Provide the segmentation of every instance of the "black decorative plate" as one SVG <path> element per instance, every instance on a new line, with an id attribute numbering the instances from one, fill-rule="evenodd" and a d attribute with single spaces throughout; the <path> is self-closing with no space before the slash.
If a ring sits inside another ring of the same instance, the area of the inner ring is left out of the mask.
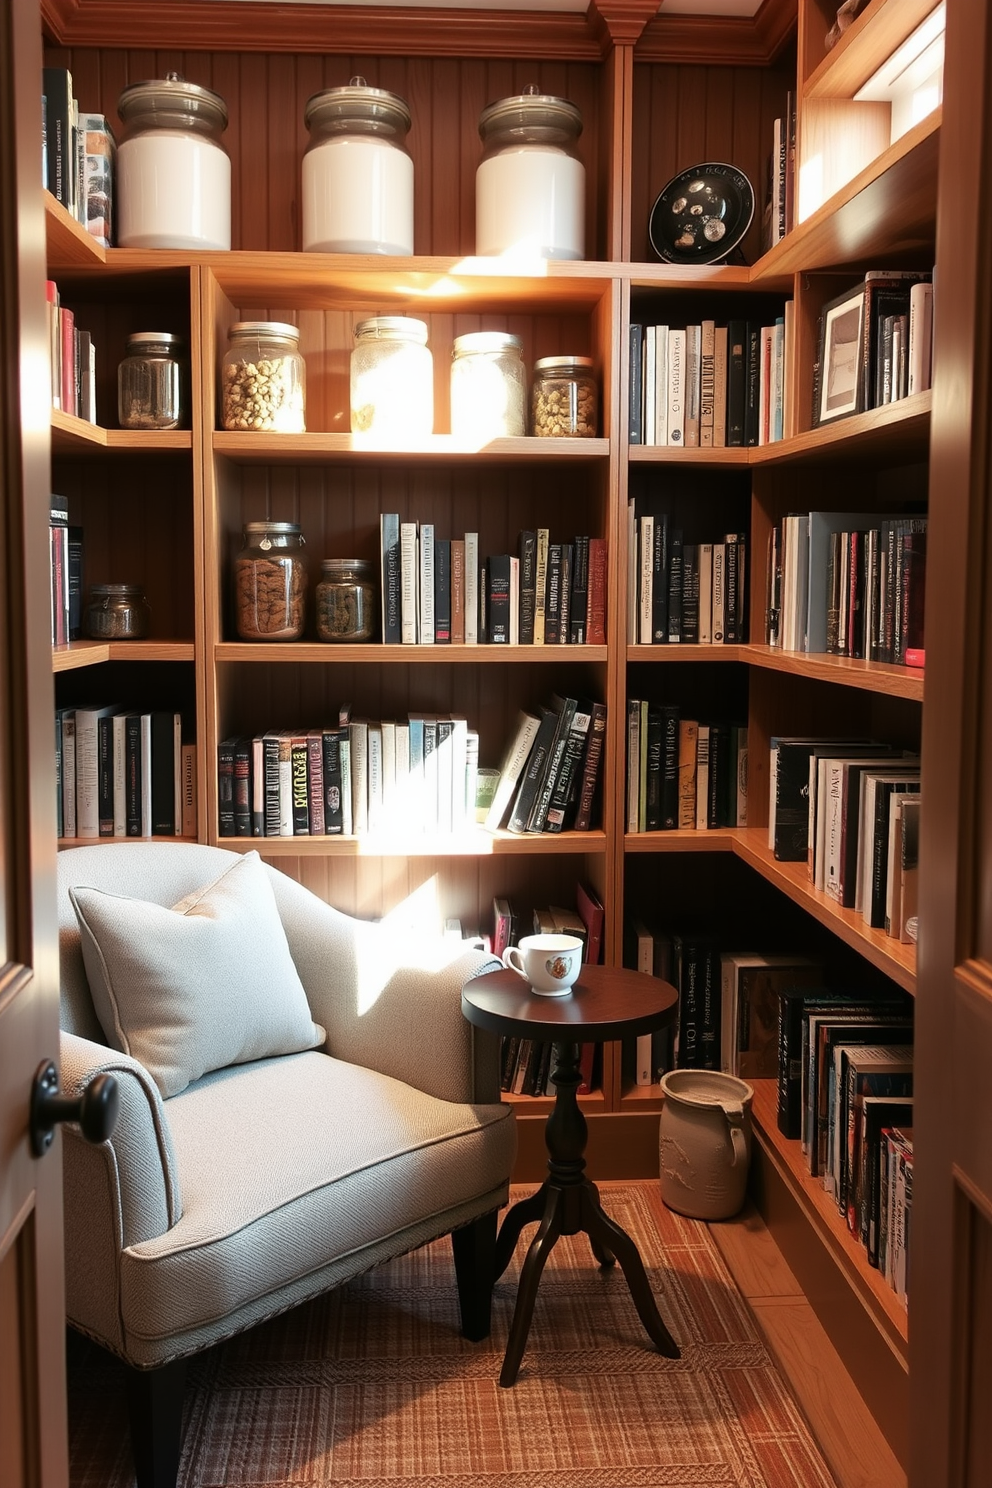
<path id="1" fill-rule="evenodd" d="M 689 168 L 672 179 L 654 202 L 649 219 L 649 236 L 652 249 L 661 260 L 679 264 L 711 264 L 724 258 L 737 247 L 751 223 L 754 210 L 754 193 L 748 178 L 737 168 L 727 164 L 708 162 Z"/>

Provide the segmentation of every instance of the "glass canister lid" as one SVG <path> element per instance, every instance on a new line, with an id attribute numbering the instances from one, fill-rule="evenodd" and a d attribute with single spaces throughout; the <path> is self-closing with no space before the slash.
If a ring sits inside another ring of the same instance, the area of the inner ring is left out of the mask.
<path id="1" fill-rule="evenodd" d="M 186 80 L 177 72 L 170 72 L 162 80 L 150 80 L 132 84 L 122 91 L 117 105 L 120 118 L 126 124 L 142 119 L 164 127 L 189 127 L 198 123 L 222 132 L 227 127 L 228 115 L 226 104 L 221 96 L 209 89 Z"/>
<path id="2" fill-rule="evenodd" d="M 474 354 L 497 353 L 509 350 L 519 352 L 522 348 L 522 340 L 513 334 L 493 331 L 484 331 L 464 334 L 455 338 L 453 345 L 452 355 L 457 356 Z"/>
<path id="3" fill-rule="evenodd" d="M 249 546 L 265 546 L 267 541 L 277 537 L 298 538 L 303 546 L 302 528 L 298 523 L 270 520 L 248 522 L 244 528 L 244 539 Z"/>
<path id="4" fill-rule="evenodd" d="M 325 90 L 311 96 L 305 107 L 304 116 L 306 126 L 312 130 L 331 130 L 351 125 L 379 134 L 406 135 L 411 125 L 411 113 L 405 100 L 394 93 L 367 85 L 364 77 L 354 76 L 347 85 Z"/>
<path id="5" fill-rule="evenodd" d="M 175 351 L 181 349 L 185 344 L 182 337 L 171 333 L 159 332 L 136 332 L 128 335 L 126 344 L 130 352 L 140 347 L 152 345 L 169 349 Z"/>
<path id="6" fill-rule="evenodd" d="M 577 106 L 561 97 L 541 93 L 535 85 L 530 85 L 523 93 L 507 97 L 489 104 L 481 114 L 478 127 L 481 138 L 486 142 L 494 135 L 529 134 L 537 128 L 546 139 L 571 140 L 577 139 L 583 128 L 581 114 Z"/>
<path id="7" fill-rule="evenodd" d="M 380 316 L 369 318 L 357 324 L 354 331 L 355 340 L 375 339 L 412 341 L 426 346 L 428 338 L 428 327 L 426 323 L 416 318 L 397 316 Z"/>
<path id="8" fill-rule="evenodd" d="M 293 324 L 267 321 L 245 321 L 233 323 L 229 328 L 228 335 L 230 339 L 244 338 L 249 337 L 263 339 L 275 338 L 284 339 L 297 343 L 299 339 L 299 328 Z"/>
<path id="9" fill-rule="evenodd" d="M 593 368 L 594 364 L 592 357 L 583 356 L 558 355 L 538 359 L 534 365 L 535 371 L 560 371 L 574 368 L 584 370 Z"/>

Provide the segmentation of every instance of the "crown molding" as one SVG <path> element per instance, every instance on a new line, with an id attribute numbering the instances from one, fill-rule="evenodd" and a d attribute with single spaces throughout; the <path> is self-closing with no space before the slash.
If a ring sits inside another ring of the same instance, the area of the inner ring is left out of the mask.
<path id="1" fill-rule="evenodd" d="M 794 35 L 797 27 L 798 0 L 764 0 L 754 17 L 701 17 L 684 14 L 658 15 L 646 27 L 635 49 L 635 62 L 659 62 L 706 65 L 752 66 L 771 65 Z"/>
<path id="2" fill-rule="evenodd" d="M 658 14 L 658 0 L 591 0 L 588 12 L 588 20 L 601 42 L 604 55 L 614 46 L 635 44 L 640 38 L 646 25 Z"/>

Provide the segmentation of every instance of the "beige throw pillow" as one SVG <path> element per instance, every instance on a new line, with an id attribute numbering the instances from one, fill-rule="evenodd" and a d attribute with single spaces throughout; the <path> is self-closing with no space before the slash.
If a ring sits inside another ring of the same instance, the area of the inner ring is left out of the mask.
<path id="1" fill-rule="evenodd" d="M 213 883 L 188 896 L 173 908 L 80 886 L 69 889 L 80 927 L 83 958 L 96 1012 L 110 1045 L 143 1063 L 165 1097 L 175 1095 L 209 1071 L 262 1058 L 293 1053 L 322 1044 L 326 1032 L 312 1021 L 305 993 L 288 946 L 270 882 L 257 851 L 240 858 Z"/>

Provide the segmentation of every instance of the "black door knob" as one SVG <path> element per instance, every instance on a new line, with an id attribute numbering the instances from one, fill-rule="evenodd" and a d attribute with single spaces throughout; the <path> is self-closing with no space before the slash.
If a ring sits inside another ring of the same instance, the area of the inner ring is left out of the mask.
<path id="1" fill-rule="evenodd" d="M 66 1121 L 78 1123 L 87 1142 L 98 1143 L 107 1140 L 115 1128 L 119 1112 L 120 1098 L 118 1083 L 112 1075 L 98 1074 L 78 1098 L 66 1098 L 58 1094 L 58 1074 L 53 1061 L 45 1060 L 39 1066 L 32 1085 L 30 1109 L 30 1132 L 32 1152 L 37 1157 L 43 1156 L 52 1144 L 55 1124 Z"/>

